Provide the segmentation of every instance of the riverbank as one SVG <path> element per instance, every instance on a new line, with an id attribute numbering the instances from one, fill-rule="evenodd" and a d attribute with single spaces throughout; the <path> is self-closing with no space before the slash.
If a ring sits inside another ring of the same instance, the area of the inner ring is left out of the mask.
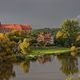
<path id="1" fill-rule="evenodd" d="M 66 53 L 71 51 L 70 48 L 32 48 L 31 51 L 31 55 L 38 55 L 51 54 L 59 54 Z"/>

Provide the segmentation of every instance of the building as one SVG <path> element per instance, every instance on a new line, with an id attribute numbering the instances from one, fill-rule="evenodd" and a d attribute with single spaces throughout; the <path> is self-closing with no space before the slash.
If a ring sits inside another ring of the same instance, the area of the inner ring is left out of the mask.
<path id="1" fill-rule="evenodd" d="M 29 25 L 16 24 L 1 24 L 0 22 L 0 32 L 8 32 L 14 30 L 20 30 L 31 31 L 32 29 L 33 28 Z"/>

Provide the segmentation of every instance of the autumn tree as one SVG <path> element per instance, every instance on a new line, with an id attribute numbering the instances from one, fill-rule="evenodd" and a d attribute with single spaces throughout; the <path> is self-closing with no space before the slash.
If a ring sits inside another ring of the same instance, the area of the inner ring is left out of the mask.
<path id="1" fill-rule="evenodd" d="M 6 34 L 11 41 L 19 42 L 19 40 L 24 40 L 22 39 L 27 38 L 31 39 L 31 33 L 27 31 L 21 30 L 13 30 L 13 31 L 6 33 Z"/>
<path id="2" fill-rule="evenodd" d="M 31 45 L 29 43 L 29 39 L 25 38 L 24 38 L 23 42 L 20 42 L 18 47 L 19 51 L 23 54 L 27 54 L 29 45 Z"/>
<path id="3" fill-rule="evenodd" d="M 0 57 L 3 57 L 1 58 L 6 57 L 8 57 L 6 56 L 12 55 L 17 52 L 17 46 L 16 45 L 18 44 L 13 41 L 9 41 L 11 40 L 7 37 L 7 35 L 3 33 L 0 33 Z"/>
<path id="4" fill-rule="evenodd" d="M 79 31 L 79 24 L 77 20 L 75 20 L 71 19 L 71 20 L 68 19 L 66 20 L 62 23 L 60 27 L 60 31 L 58 31 L 56 35 L 56 39 L 60 39 L 60 38 L 64 39 L 64 43 L 68 42 L 66 43 L 69 44 L 69 46 L 70 46 L 75 43 L 76 39 L 77 32 Z"/>

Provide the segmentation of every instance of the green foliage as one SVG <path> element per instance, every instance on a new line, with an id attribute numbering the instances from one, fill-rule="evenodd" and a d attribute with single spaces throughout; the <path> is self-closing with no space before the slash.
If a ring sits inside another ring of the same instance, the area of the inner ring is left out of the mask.
<path id="1" fill-rule="evenodd" d="M 13 41 L 9 41 L 11 40 L 7 37 L 7 35 L 3 33 L 0 33 L 0 57 L 3 57 L 14 54 L 16 51 L 14 50 L 17 50 L 13 48 L 16 48 L 17 44 Z"/>
<path id="2" fill-rule="evenodd" d="M 31 33 L 35 35 L 42 32 L 47 32 L 52 33 L 51 29 L 49 28 L 44 28 L 42 29 L 36 29 L 32 31 L 33 32 Z"/>
<path id="3" fill-rule="evenodd" d="M 79 24 L 77 20 L 65 20 L 61 26 L 61 30 L 63 34 L 64 32 L 63 37 L 63 39 L 66 34 L 66 37 L 69 37 L 67 38 L 76 36 L 77 33 L 79 28 Z"/>
<path id="4" fill-rule="evenodd" d="M 57 38 L 57 39 L 61 40 L 59 39 L 64 39 L 64 44 L 67 43 L 70 47 L 74 42 L 75 45 L 76 37 L 76 36 L 79 30 L 79 24 L 77 20 L 72 20 L 74 19 L 70 20 L 68 20 L 68 19 L 64 21 L 61 25 L 60 31 L 56 34 Z M 68 42 L 66 42 L 66 41 L 67 41 Z"/>
<path id="5" fill-rule="evenodd" d="M 12 41 L 18 42 L 19 40 L 23 40 L 25 38 L 30 38 L 31 40 L 31 33 L 27 31 L 21 30 L 14 30 L 12 31 L 7 33 L 8 38 Z"/>
<path id="6" fill-rule="evenodd" d="M 6 56 L 13 55 L 20 52 L 24 54 L 26 54 L 27 53 L 27 49 L 30 44 L 29 43 L 31 39 L 30 33 L 29 33 L 25 31 L 20 31 L 14 30 L 14 31 L 6 33 L 0 33 L 0 57 L 5 57 Z M 18 48 L 18 46 L 19 46 L 19 47 Z"/>
<path id="7" fill-rule="evenodd" d="M 57 34 L 55 33 L 60 29 L 58 28 L 44 28 L 40 29 L 36 29 L 32 31 L 33 36 L 34 35 L 38 35 L 36 34 L 43 32 L 51 33 L 53 35 Z"/>
<path id="8" fill-rule="evenodd" d="M 15 46 L 18 45 L 14 42 L 12 41 L 6 42 L 8 41 L 0 41 L 0 56 L 3 56 L 1 57 L 11 55 L 15 53 L 16 51 L 15 50 L 17 49 L 13 49 L 17 47 Z"/>

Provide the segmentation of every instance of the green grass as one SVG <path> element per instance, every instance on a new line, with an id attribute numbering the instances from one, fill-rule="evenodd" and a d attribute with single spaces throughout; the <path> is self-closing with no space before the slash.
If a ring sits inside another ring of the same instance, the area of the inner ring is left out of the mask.
<path id="1" fill-rule="evenodd" d="M 70 48 L 32 48 L 31 51 L 31 55 L 38 55 L 51 54 L 58 54 L 70 52 Z"/>

